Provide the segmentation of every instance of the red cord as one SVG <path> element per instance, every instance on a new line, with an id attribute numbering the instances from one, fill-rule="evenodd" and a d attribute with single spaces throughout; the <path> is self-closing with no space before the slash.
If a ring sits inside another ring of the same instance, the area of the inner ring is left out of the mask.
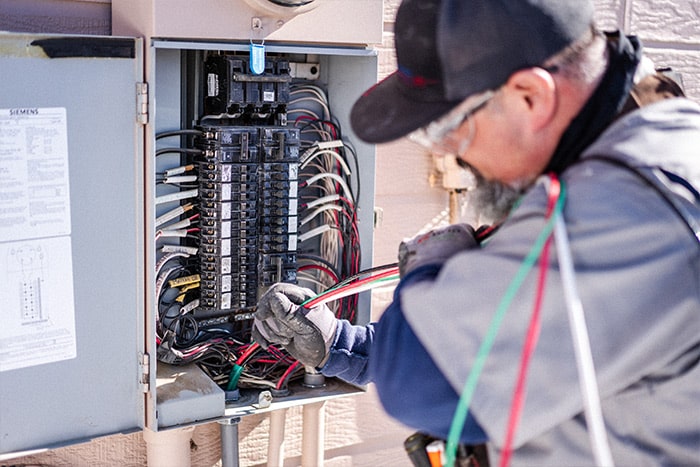
<path id="1" fill-rule="evenodd" d="M 351 288 L 355 288 L 378 279 L 384 278 L 398 273 L 398 268 L 392 268 L 371 276 L 361 279 L 359 279 L 329 292 L 319 295 L 308 302 L 304 305 L 306 308 L 310 308 L 321 301 L 340 294 Z"/>
<path id="2" fill-rule="evenodd" d="M 338 282 L 338 277 L 332 270 L 327 267 L 321 265 L 315 264 L 309 264 L 303 265 L 298 267 L 298 271 L 302 271 L 310 269 L 314 269 L 319 270 L 323 272 L 329 276 L 334 282 Z"/>
<path id="3" fill-rule="evenodd" d="M 538 341 L 541 325 L 541 311 L 548 269 L 549 253 L 553 238 L 551 234 L 547 239 L 540 257 L 540 267 L 535 302 L 533 306 L 533 311 L 523 346 L 519 371 L 512 400 L 506 435 L 500 462 L 500 467 L 508 466 L 512 453 L 512 447 L 517 427 L 519 423 L 525 398 L 527 374 L 529 363 Z M 561 186 L 555 175 L 550 175 L 550 186 L 548 196 L 548 203 L 546 219 L 551 217 L 561 191 Z"/>
<path id="4" fill-rule="evenodd" d="M 289 366 L 285 372 L 281 377 L 278 382 L 276 386 L 277 391 L 278 390 L 282 389 L 283 385 L 283 384 L 288 377 L 292 374 L 295 369 L 299 366 L 300 362 L 297 360 Z"/>
<path id="5" fill-rule="evenodd" d="M 251 356 L 260 346 L 257 342 L 253 342 L 255 343 L 250 344 L 241 356 L 236 360 L 235 364 L 241 366 L 245 360 Z"/>

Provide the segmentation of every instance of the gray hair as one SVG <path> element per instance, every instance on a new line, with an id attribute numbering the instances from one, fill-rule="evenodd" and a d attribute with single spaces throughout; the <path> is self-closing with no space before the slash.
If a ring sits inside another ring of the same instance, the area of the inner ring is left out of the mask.
<path id="1" fill-rule="evenodd" d="M 542 67 L 551 73 L 559 75 L 569 80 L 577 82 L 583 85 L 589 85 L 595 83 L 605 72 L 608 60 L 605 36 L 592 24 L 590 29 L 579 39 L 544 62 Z"/>

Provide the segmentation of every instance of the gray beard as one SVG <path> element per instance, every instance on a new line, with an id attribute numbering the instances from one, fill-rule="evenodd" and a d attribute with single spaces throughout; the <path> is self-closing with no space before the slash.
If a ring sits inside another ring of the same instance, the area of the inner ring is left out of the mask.
<path id="1" fill-rule="evenodd" d="M 469 200 L 473 203 L 476 210 L 480 215 L 483 221 L 490 223 L 501 221 L 507 217 L 515 203 L 525 191 L 497 181 L 489 181 L 477 178 L 477 186 L 469 194 Z"/>
<path id="2" fill-rule="evenodd" d="M 524 183 L 514 186 L 497 181 L 487 180 L 475 169 L 464 162 L 457 158 L 459 165 L 473 174 L 475 179 L 475 187 L 468 191 L 467 202 L 471 204 L 471 209 L 475 211 L 479 216 L 479 220 L 482 225 L 492 224 L 504 220 L 508 215 L 516 202 L 523 194 L 529 184 Z"/>

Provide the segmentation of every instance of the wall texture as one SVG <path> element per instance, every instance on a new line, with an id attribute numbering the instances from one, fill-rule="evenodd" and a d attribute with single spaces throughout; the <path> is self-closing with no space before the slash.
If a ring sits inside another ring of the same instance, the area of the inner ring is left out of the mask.
<path id="1" fill-rule="evenodd" d="M 382 220 L 375 230 L 375 265 L 395 262 L 397 244 L 404 238 L 442 219 L 447 209 L 447 195 L 441 189 L 431 186 L 428 175 L 432 170 L 430 157 L 405 140 L 379 146 L 376 170 L 376 206 L 382 211 Z M 620 30 L 641 37 L 649 55 L 657 64 L 670 66 L 682 74 L 687 95 L 700 102 L 700 0 L 595 0 L 599 27 Z M 413 431 L 390 420 L 381 410 L 371 386 L 366 394 L 328 402 L 325 406 L 325 466 L 409 466 L 401 442 Z M 110 34 L 110 0 L 0 0 L 0 30 L 65 33 Z M 145 444 L 140 433 L 101 438 L 91 442 L 12 460 L 12 465 L 91 466 L 142 466 L 146 464 Z M 268 416 L 245 417 L 239 426 L 240 458 L 242 466 L 266 465 Z M 216 423 L 196 427 L 191 443 L 192 465 L 198 467 L 220 465 L 219 428 Z M 400 0 L 384 0 L 384 40 L 380 47 L 380 78 L 396 69 L 393 51 L 393 19 Z M 286 456 L 285 466 L 299 465 L 301 452 L 301 409 L 290 409 L 287 417 L 285 450 Z M 380 290 L 374 294 L 373 317 L 377 318 L 391 297 L 391 290 Z"/>

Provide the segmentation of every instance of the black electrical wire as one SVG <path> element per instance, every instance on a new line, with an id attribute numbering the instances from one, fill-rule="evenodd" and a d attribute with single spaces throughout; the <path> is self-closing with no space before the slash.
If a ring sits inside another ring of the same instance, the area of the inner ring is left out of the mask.
<path id="1" fill-rule="evenodd" d="M 356 192 L 352 194 L 356 204 L 359 204 L 361 187 L 360 183 L 359 162 L 356 151 L 353 146 L 348 143 L 344 142 L 343 149 L 348 151 L 352 156 L 354 167 L 354 171 L 356 182 Z M 347 163 L 349 162 L 347 157 L 344 157 Z"/>
<path id="2" fill-rule="evenodd" d="M 200 130 L 190 129 L 182 129 L 180 130 L 166 131 L 156 134 L 156 139 L 160 139 L 168 137 L 177 136 L 190 135 L 199 136 L 203 134 Z"/>
<path id="3" fill-rule="evenodd" d="M 198 155 L 202 154 L 202 151 L 198 149 L 187 148 L 173 147 L 169 147 L 167 148 L 163 148 L 156 151 L 155 155 L 156 157 L 166 153 L 180 153 L 187 154 Z"/>

